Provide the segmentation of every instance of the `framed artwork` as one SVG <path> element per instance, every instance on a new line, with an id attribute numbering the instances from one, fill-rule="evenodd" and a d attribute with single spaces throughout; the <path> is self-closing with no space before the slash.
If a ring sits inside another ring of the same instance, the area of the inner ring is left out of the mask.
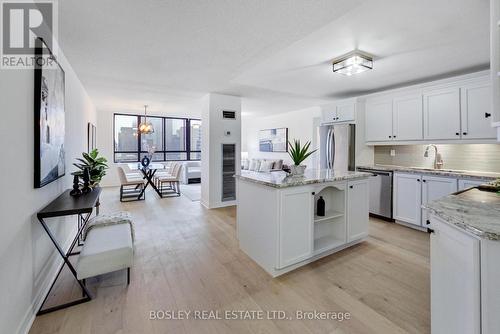
<path id="1" fill-rule="evenodd" d="M 65 175 L 65 73 L 64 71 L 52 53 L 47 47 L 42 38 L 37 38 L 35 48 L 34 89 L 34 188 L 40 188 L 52 182 Z M 45 47 L 49 52 L 48 58 L 42 54 Z"/>
<path id="2" fill-rule="evenodd" d="M 88 153 L 94 149 L 96 148 L 96 126 L 93 124 L 89 122 L 88 125 L 87 133 L 88 149 Z"/>
<path id="3" fill-rule="evenodd" d="M 262 152 L 288 152 L 288 128 L 275 128 L 271 129 L 260 130 L 259 137 L 259 150 Z"/>

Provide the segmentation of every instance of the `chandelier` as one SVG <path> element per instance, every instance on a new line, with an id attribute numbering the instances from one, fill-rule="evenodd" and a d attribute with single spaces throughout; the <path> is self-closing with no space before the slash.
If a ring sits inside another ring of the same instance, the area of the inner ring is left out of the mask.
<path id="1" fill-rule="evenodd" d="M 150 134 L 154 133 L 154 128 L 151 122 L 148 122 L 147 117 L 147 109 L 148 105 L 144 105 L 144 119 L 139 125 L 138 130 L 140 134 Z"/>

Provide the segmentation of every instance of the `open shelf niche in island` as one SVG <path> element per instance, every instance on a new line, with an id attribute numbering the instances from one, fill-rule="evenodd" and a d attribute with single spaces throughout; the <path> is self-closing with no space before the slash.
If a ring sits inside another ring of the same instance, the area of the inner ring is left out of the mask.
<path id="1" fill-rule="evenodd" d="M 346 202 L 346 193 L 345 184 L 340 184 L 337 186 L 327 186 L 315 194 L 314 211 L 314 251 L 313 249 L 314 254 L 319 254 L 342 245 L 346 243 Z M 317 216 L 317 200 L 322 196 L 325 202 L 325 216 Z"/>

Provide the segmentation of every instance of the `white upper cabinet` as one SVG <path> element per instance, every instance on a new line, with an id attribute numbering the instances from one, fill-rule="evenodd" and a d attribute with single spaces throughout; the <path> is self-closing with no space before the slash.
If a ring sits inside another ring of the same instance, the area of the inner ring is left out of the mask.
<path id="1" fill-rule="evenodd" d="M 355 121 L 356 115 L 356 101 L 354 100 L 340 101 L 333 104 L 322 106 L 322 119 L 323 123 L 329 123 L 344 122 Z"/>
<path id="2" fill-rule="evenodd" d="M 496 129 L 492 127 L 493 114 L 491 105 L 492 95 L 491 83 L 485 73 L 481 73 L 480 76 L 476 75 L 452 80 L 449 79 L 445 82 L 428 83 L 419 87 L 414 86 L 378 94 L 367 98 L 365 106 L 366 121 L 365 125 L 366 141 L 368 145 L 385 144 L 392 143 L 396 144 L 427 143 L 451 143 L 455 142 L 484 143 L 492 142 L 496 137 Z"/>
<path id="3" fill-rule="evenodd" d="M 442 89 L 429 91 L 423 94 L 424 126 L 424 139 L 437 140 L 442 139 L 440 140 L 460 139 L 460 89 L 456 87 Z"/>
<path id="4" fill-rule="evenodd" d="M 391 141 L 393 138 L 393 107 L 392 100 L 387 101 L 377 102 L 367 102 L 366 107 L 366 121 L 365 125 L 366 141 Z"/>
<path id="5" fill-rule="evenodd" d="M 422 140 L 423 136 L 422 129 L 423 121 L 422 94 L 420 94 L 410 96 L 394 98 L 393 103 L 393 140 Z"/>
<path id="6" fill-rule="evenodd" d="M 491 107 L 491 85 L 488 83 L 481 83 L 462 87 L 461 92 L 461 110 L 462 132 L 462 139 L 492 139 L 496 138 L 496 130 L 491 125 L 492 114 Z"/>

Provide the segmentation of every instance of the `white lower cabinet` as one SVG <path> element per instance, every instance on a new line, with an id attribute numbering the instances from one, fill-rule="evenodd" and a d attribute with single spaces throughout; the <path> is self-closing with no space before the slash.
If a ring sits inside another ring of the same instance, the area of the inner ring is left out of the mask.
<path id="1" fill-rule="evenodd" d="M 350 242 L 359 239 L 364 238 L 368 236 L 368 232 L 369 216 L 366 214 L 369 210 L 369 186 L 368 182 L 365 178 L 364 180 L 354 181 L 349 183 L 347 194 L 348 198 L 347 205 L 347 230 L 348 234 L 347 241 Z"/>
<path id="2" fill-rule="evenodd" d="M 328 183 L 317 186 L 310 186 L 292 187 L 282 190 L 279 198 L 280 204 L 278 238 L 278 261 L 276 269 L 283 269 L 335 249 L 344 247 L 349 243 L 368 237 L 368 208 L 369 204 L 368 179 L 362 179 L 348 182 L 342 182 Z M 326 214 L 322 216 L 316 216 L 316 203 L 321 195 L 326 205 Z"/>
<path id="3" fill-rule="evenodd" d="M 422 206 L 430 202 L 453 193 L 457 192 L 457 181 L 455 178 L 424 176 L 422 178 Z M 428 219 L 426 210 L 422 208 L 422 225 L 423 227 Z"/>
<path id="4" fill-rule="evenodd" d="M 431 225 L 434 230 L 430 237 L 431 263 L 431 332 L 437 334 L 445 333 L 462 334 L 481 334 L 481 320 L 480 309 L 481 305 L 480 270 L 480 245 L 479 240 L 447 224 L 432 217 Z"/>
<path id="5" fill-rule="evenodd" d="M 425 210 L 420 207 L 424 204 L 453 193 L 457 191 L 457 181 L 455 178 L 441 177 L 437 177 L 418 174 L 394 173 L 393 182 L 393 216 L 396 221 L 401 222 L 419 227 L 425 227 L 425 223 L 428 218 Z"/>
<path id="6" fill-rule="evenodd" d="M 476 187 L 485 183 L 487 183 L 487 181 L 481 181 L 466 179 L 459 179 L 458 182 L 458 190 L 460 191 L 475 187 Z"/>
<path id="7" fill-rule="evenodd" d="M 282 268 L 297 263 L 310 257 L 313 250 L 313 220 L 314 208 L 312 192 L 312 187 L 294 187 L 284 190 L 281 195 L 280 204 L 279 247 L 279 263 L 278 268 Z"/>
<path id="8" fill-rule="evenodd" d="M 421 183 L 421 175 L 416 174 L 394 173 L 393 184 L 393 215 L 395 220 L 414 225 L 421 226 L 421 194 L 422 190 Z"/>

